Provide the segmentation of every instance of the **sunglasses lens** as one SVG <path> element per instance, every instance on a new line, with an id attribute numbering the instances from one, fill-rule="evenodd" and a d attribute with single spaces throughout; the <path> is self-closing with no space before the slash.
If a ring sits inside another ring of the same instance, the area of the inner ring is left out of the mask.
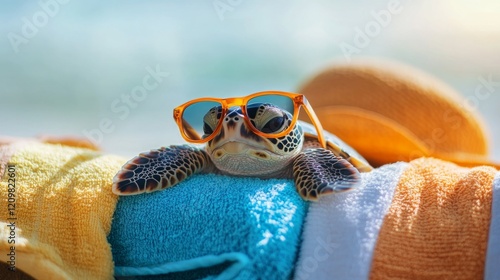
<path id="1" fill-rule="evenodd" d="M 257 130 L 270 135 L 277 134 L 288 128 L 293 117 L 294 111 L 294 101 L 289 97 L 281 95 L 275 95 L 271 94 L 256 97 L 249 100 L 246 106 L 247 116 L 251 123 Z"/>
<path id="2" fill-rule="evenodd" d="M 214 132 L 217 126 L 221 119 L 222 107 L 220 103 L 212 101 L 201 101 L 190 105 L 185 108 L 182 117 L 182 128 L 184 133 L 189 139 L 194 140 L 200 140 L 209 136 Z"/>

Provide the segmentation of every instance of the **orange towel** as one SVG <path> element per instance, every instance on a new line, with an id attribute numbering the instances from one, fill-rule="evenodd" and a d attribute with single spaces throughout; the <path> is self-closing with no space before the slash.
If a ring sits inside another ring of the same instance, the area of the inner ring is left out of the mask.
<path id="1" fill-rule="evenodd" d="M 476 111 L 467 110 L 466 100 L 447 86 L 421 72 L 406 66 L 385 62 L 340 64 L 323 70 L 303 84 L 299 91 L 307 96 L 325 129 L 337 135 L 361 154 L 377 169 L 363 176 L 364 188 L 350 193 L 340 194 L 311 205 L 304 231 L 304 241 L 296 273 L 300 279 L 440 279 L 499 279 L 498 258 L 500 252 L 498 248 L 500 227 L 495 221 L 500 212 L 500 173 L 495 170 L 500 164 L 490 161 L 488 132 Z M 393 165 L 387 164 L 402 161 Z"/>
<path id="2" fill-rule="evenodd" d="M 392 204 L 384 220 L 378 239 L 374 255 L 370 278 L 375 279 L 483 279 L 483 274 L 491 213 L 492 185 L 496 170 L 490 167 L 464 168 L 435 159 L 419 159 L 411 163 L 401 176 L 393 198 Z"/>
<path id="3" fill-rule="evenodd" d="M 299 92 L 306 94 L 326 129 L 336 134 L 356 149 L 375 166 L 398 161 L 407 161 L 385 166 L 363 174 L 363 188 L 331 196 L 310 205 L 305 225 L 301 256 L 297 266 L 297 279 L 331 279 L 349 274 L 363 277 L 343 277 L 349 279 L 389 279 L 445 278 L 460 279 L 482 278 L 485 274 L 485 261 L 496 266 L 498 249 L 486 257 L 486 246 L 500 244 L 499 239 L 492 243 L 487 232 L 500 232 L 500 225 L 494 226 L 494 213 L 500 213 L 500 174 L 490 167 L 463 168 L 445 161 L 419 157 L 430 156 L 454 162 L 464 166 L 488 165 L 500 167 L 488 158 L 489 143 L 480 116 L 463 108 L 464 100 L 452 90 L 422 73 L 407 67 L 379 65 L 340 65 L 325 70 L 304 84 Z M 18 145 L 14 151 L 4 144 L 12 143 L 12 139 L 0 139 L 0 195 L 7 198 L 8 190 L 7 163 L 15 165 L 19 209 L 15 212 L 20 221 L 16 224 L 16 268 L 37 278 L 50 277 L 54 279 L 112 278 L 113 268 L 111 250 L 106 237 L 110 230 L 113 212 L 117 199 L 110 191 L 111 179 L 125 159 L 88 150 L 36 143 Z M 0 252 L 4 257 L 11 251 L 8 239 L 11 233 L 5 216 L 0 222 Z M 41 141 L 97 149 L 91 143 L 71 138 L 56 139 L 46 138 Z M 0 208 L 8 209 L 7 200 L 2 200 Z"/>

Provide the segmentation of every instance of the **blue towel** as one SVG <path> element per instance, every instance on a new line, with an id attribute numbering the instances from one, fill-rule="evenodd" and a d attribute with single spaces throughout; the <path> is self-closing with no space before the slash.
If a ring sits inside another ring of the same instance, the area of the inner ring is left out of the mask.
<path id="1" fill-rule="evenodd" d="M 112 248 L 116 277 L 139 278 L 143 277 L 149 279 L 175 279 L 289 279 L 292 275 L 301 239 L 301 231 L 308 204 L 297 194 L 293 180 L 277 179 L 263 180 L 255 178 L 240 178 L 209 174 L 194 176 L 174 187 L 163 191 L 133 196 L 121 197 L 114 215 L 111 232 L 108 238 Z"/>

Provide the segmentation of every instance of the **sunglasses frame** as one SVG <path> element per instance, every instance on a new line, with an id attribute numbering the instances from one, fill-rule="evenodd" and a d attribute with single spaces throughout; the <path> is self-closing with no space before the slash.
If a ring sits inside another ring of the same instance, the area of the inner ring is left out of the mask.
<path id="1" fill-rule="evenodd" d="M 280 91 L 262 91 L 243 97 L 221 98 L 215 98 L 207 97 L 194 99 L 183 104 L 177 107 L 173 110 L 173 116 L 179 128 L 181 135 L 187 142 L 200 144 L 205 143 L 213 139 L 221 130 L 224 117 L 231 107 L 239 106 L 242 111 L 246 125 L 250 128 L 252 132 L 260 136 L 268 138 L 282 137 L 288 134 L 292 130 L 298 119 L 301 107 L 303 107 L 305 111 L 313 123 L 317 133 L 318 140 L 323 148 L 326 148 L 326 142 L 324 137 L 322 125 L 310 104 L 304 95 L 295 93 Z M 286 129 L 279 133 L 269 134 L 260 131 L 251 124 L 246 111 L 246 106 L 251 99 L 267 95 L 276 95 L 288 97 L 293 101 L 294 107 L 293 115 L 291 125 Z M 212 134 L 204 138 L 196 140 L 189 137 L 184 128 L 183 115 L 186 108 L 192 104 L 205 101 L 209 101 L 219 103 L 222 107 L 222 116 Z"/>

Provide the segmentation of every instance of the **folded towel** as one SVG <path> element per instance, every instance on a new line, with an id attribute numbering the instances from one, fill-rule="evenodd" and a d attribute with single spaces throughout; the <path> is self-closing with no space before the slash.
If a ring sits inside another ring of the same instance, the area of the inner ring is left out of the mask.
<path id="1" fill-rule="evenodd" d="M 368 174 L 363 174 L 364 188 L 325 198 L 311 205 L 304 227 L 304 238 L 295 275 L 299 279 L 452 279 L 498 279 L 500 272 L 499 265 L 500 245 L 500 172 L 490 167 L 463 168 L 451 163 L 429 158 L 423 158 L 411 162 L 384 166 Z"/>
<path id="2" fill-rule="evenodd" d="M 111 220 L 116 201 L 109 188 L 112 176 L 125 160 L 84 149 L 76 149 L 55 145 L 23 143 L 0 147 L 1 195 L 7 198 L 0 203 L 1 209 L 9 209 L 9 178 L 15 177 L 16 207 L 10 220 L 5 216 L 0 222 L 0 254 L 5 256 L 3 269 L 16 268 L 18 274 L 21 270 L 38 279 L 111 279 L 113 272 L 113 255 L 116 277 L 126 277 L 159 275 L 171 279 L 227 278 L 244 279 L 286 279 L 293 275 L 297 279 L 305 279 L 428 278 L 475 278 L 498 279 L 500 275 L 500 173 L 489 167 L 465 168 L 434 159 L 423 159 L 380 167 L 370 173 L 363 174 L 363 188 L 330 196 L 310 205 L 301 240 L 301 225 L 309 205 L 297 195 L 292 180 L 264 180 L 213 175 L 197 175 L 175 187 L 161 192 L 121 198 L 117 205 L 112 227 Z M 13 251 L 9 242 L 12 238 L 16 243 Z M 300 259 L 295 263 L 300 245 Z"/>
<path id="3" fill-rule="evenodd" d="M 289 279 L 292 274 L 300 242 L 300 237 L 303 221 L 308 205 L 298 194 L 292 180 L 278 179 L 262 180 L 254 178 L 239 178 L 209 174 L 194 176 L 174 187 L 163 191 L 134 196 L 121 197 L 117 206 L 109 239 L 115 263 L 115 277 L 143 276 L 146 280 L 155 275 L 162 275 L 169 279 L 195 279 L 206 278 L 231 279 Z"/>
<path id="4" fill-rule="evenodd" d="M 369 173 L 361 173 L 363 186 L 355 190 L 326 197 L 315 203 L 311 204 L 304 226 L 303 241 L 295 274 L 297 279 L 368 279 L 369 269 L 377 237 L 385 214 L 391 203 L 398 179 L 402 171 L 408 164 L 404 162 L 380 167 Z"/>
<path id="5" fill-rule="evenodd" d="M 11 145 L 0 146 L 0 214 L 0 261 L 8 265 L 0 274 L 14 280 L 22 274 L 28 274 L 37 279 L 113 279 L 113 264 L 110 246 L 106 238 L 111 228 L 111 221 L 118 198 L 111 192 L 112 177 L 126 160 L 115 156 L 105 155 L 90 150 L 30 142 L 21 142 Z"/>
<path id="6" fill-rule="evenodd" d="M 114 273 L 118 278 L 219 279 L 286 279 L 293 277 L 298 279 L 435 278 L 475 278 L 500 279 L 500 173 L 489 167 L 462 168 L 448 162 L 427 158 L 411 161 L 418 156 L 433 156 L 468 166 L 482 164 L 500 166 L 487 160 L 488 143 L 480 117 L 462 107 L 463 101 L 450 91 L 411 71 L 389 71 L 381 65 L 353 65 L 331 68 L 310 80 L 300 91 L 308 96 L 324 126 L 356 149 L 372 163 L 379 165 L 401 160 L 410 162 L 383 166 L 363 175 L 363 187 L 350 192 L 332 195 L 310 205 L 300 199 L 291 180 L 265 180 L 208 175 L 197 175 L 166 191 L 117 199 L 110 191 L 111 179 L 126 160 L 94 151 L 23 141 L 11 146 L 12 139 L 0 140 L 0 206 L 6 214 L 0 217 L 0 234 L 1 276 L 14 277 L 22 274 L 5 274 L 12 268 L 40 279 L 111 279 Z M 71 138 L 37 140 L 96 149 L 92 144 Z M 10 205 L 15 194 L 15 209 Z M 15 176 L 15 188 L 10 185 Z M 15 249 L 10 242 L 15 239 Z"/>

